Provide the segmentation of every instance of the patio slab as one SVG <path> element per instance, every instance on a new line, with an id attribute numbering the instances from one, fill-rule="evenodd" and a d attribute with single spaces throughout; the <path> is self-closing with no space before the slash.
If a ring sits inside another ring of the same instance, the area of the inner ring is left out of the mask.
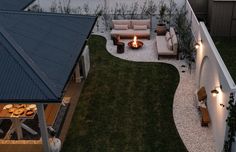
<path id="1" fill-rule="evenodd" d="M 101 33 L 95 32 L 94 34 L 101 35 L 107 39 L 107 45 L 106 43 L 107 50 L 110 54 L 121 59 L 137 62 L 158 62 L 170 64 L 174 66 L 178 69 L 180 77 L 180 82 L 177 89 L 174 97 L 173 108 L 173 115 L 176 126 L 179 133 L 185 145 L 189 152 L 214 152 L 216 151 L 214 138 L 213 137 L 211 124 L 207 127 L 201 127 L 200 119 L 200 115 L 197 109 L 196 101 L 194 99 L 194 92 L 196 88 L 195 79 L 195 70 L 193 69 L 190 73 L 187 67 L 181 67 L 186 63 L 182 60 L 168 59 L 164 59 L 158 60 L 157 55 L 155 43 L 154 39 L 149 40 L 143 39 L 144 44 L 143 48 L 137 50 L 133 50 L 127 47 L 127 43 L 131 40 L 120 40 L 125 43 L 125 52 L 122 54 L 118 54 L 116 51 L 116 46 L 114 46 L 109 34 L 110 33 Z M 184 73 L 181 71 L 186 71 Z"/>

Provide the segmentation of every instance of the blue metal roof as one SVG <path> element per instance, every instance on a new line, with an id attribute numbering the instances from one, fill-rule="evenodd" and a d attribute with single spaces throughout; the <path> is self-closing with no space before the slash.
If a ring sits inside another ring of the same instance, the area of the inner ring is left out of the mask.
<path id="1" fill-rule="evenodd" d="M 33 2 L 36 0 L 0 0 L 0 10 L 23 10 L 27 7 Z"/>
<path id="2" fill-rule="evenodd" d="M 1 84 L 0 87 L 0 102 L 12 101 L 37 102 L 60 101 L 64 88 L 82 51 L 88 37 L 96 21 L 96 17 L 91 16 L 69 15 L 46 13 L 16 12 L 0 11 L 0 74 L 1 72 L 0 79 Z"/>

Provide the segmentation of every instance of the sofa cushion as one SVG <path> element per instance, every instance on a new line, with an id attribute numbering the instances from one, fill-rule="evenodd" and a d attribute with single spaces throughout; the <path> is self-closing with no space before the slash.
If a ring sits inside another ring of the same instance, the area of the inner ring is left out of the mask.
<path id="1" fill-rule="evenodd" d="M 177 52 L 178 49 L 178 45 L 177 36 L 175 35 L 171 38 L 173 46 L 173 51 L 176 52 Z"/>
<path id="2" fill-rule="evenodd" d="M 176 35 L 175 32 L 174 28 L 172 27 L 170 27 L 170 34 L 172 38 L 174 35 Z"/>
<path id="3" fill-rule="evenodd" d="M 133 25 L 133 29 L 136 30 L 146 30 L 147 29 L 147 25 Z"/>
<path id="4" fill-rule="evenodd" d="M 173 46 L 172 41 L 170 38 L 167 42 L 167 46 L 169 50 L 173 50 Z"/>
<path id="5" fill-rule="evenodd" d="M 150 26 L 150 19 L 146 19 L 144 20 L 131 20 L 131 24 L 133 28 L 134 25 L 146 25 L 149 30 Z"/>
<path id="6" fill-rule="evenodd" d="M 112 28 L 114 28 L 114 25 L 128 25 L 128 28 L 131 28 L 131 21 L 129 20 L 112 20 Z"/>
<path id="7" fill-rule="evenodd" d="M 166 39 L 167 42 L 170 38 L 171 39 L 170 33 L 168 32 L 167 31 L 165 37 Z"/>
<path id="8" fill-rule="evenodd" d="M 128 25 L 124 25 L 114 24 L 114 29 L 119 30 L 128 30 Z"/>
<path id="9" fill-rule="evenodd" d="M 123 37 L 128 37 L 132 38 L 136 35 L 138 38 L 141 37 L 149 37 L 150 35 L 150 31 L 149 29 L 145 30 L 135 30 L 131 29 L 125 30 L 117 30 L 113 29 L 111 32 L 111 36 L 118 35 L 122 38 Z"/>

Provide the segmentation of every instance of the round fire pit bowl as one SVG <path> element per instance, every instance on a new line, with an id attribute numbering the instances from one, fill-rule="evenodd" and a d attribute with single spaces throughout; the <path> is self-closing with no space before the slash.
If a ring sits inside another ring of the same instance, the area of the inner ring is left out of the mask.
<path id="1" fill-rule="evenodd" d="M 138 49 L 142 47 L 144 45 L 143 42 L 139 41 L 135 41 L 137 42 L 137 46 L 135 46 L 133 45 L 134 41 L 130 41 L 129 43 L 128 41 L 128 46 L 133 49 Z"/>

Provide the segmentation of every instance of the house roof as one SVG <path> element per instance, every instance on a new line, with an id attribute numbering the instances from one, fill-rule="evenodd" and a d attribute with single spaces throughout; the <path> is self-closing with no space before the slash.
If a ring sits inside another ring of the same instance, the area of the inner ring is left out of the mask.
<path id="1" fill-rule="evenodd" d="M 23 10 L 27 7 L 33 2 L 36 0 L 0 0 L 0 10 Z"/>
<path id="2" fill-rule="evenodd" d="M 16 101 L 27 102 L 59 102 L 62 96 L 64 88 L 67 83 L 90 34 L 96 21 L 96 17 L 91 16 L 69 15 L 46 13 L 16 12 L 0 11 L 0 74 L 1 72 L 0 79 L 1 84 L 0 87 L 0 102 L 12 102 Z"/>

